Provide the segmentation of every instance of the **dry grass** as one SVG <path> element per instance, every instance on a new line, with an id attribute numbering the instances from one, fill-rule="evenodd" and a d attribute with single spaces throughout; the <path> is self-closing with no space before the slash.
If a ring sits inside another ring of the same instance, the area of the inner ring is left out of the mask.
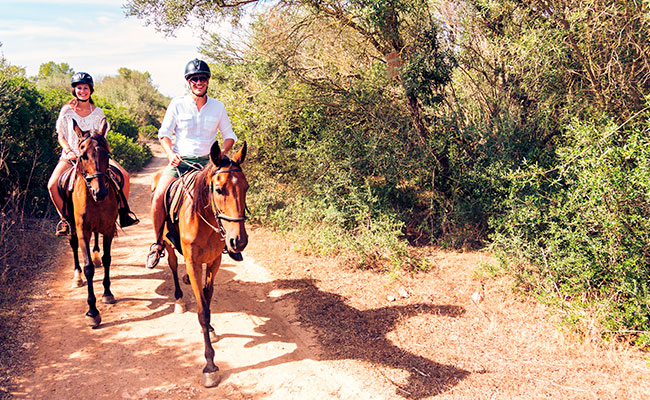
<path id="1" fill-rule="evenodd" d="M 579 336 L 560 328 L 560 314 L 531 299 L 513 292 L 512 283 L 504 276 L 479 274 L 480 266 L 493 261 L 488 253 L 443 251 L 435 248 L 425 249 L 434 268 L 428 273 L 402 274 L 396 279 L 377 272 L 337 268 L 338 260 L 305 256 L 292 252 L 292 244 L 263 229 L 253 229 L 251 241 L 264 243 L 263 251 L 246 253 L 273 271 L 278 278 L 305 283 L 293 297 L 300 320 L 315 331 L 323 348 L 323 357 L 338 360 L 347 368 L 362 375 L 371 369 L 371 385 L 386 388 L 395 398 L 506 399 L 552 398 L 575 399 L 650 399 L 650 365 L 646 354 L 622 342 L 603 342 L 597 335 Z M 479 303 L 471 299 L 475 293 L 484 297 Z"/>
<path id="2" fill-rule="evenodd" d="M 54 224 L 50 220 L 27 218 L 23 218 L 20 213 L 4 211 L 0 217 L 0 303 L 0 399 L 9 398 L 9 390 L 15 378 L 28 369 L 29 361 L 24 356 L 34 343 L 35 326 L 45 295 L 47 284 L 52 278 L 53 270 L 51 260 L 58 252 L 54 249 L 60 249 L 61 242 L 57 243 L 53 239 Z"/>

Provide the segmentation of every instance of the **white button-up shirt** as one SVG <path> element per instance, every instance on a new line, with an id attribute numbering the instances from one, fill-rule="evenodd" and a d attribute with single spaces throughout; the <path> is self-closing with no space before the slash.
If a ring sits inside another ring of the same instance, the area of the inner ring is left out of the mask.
<path id="1" fill-rule="evenodd" d="M 176 137 L 172 149 L 176 153 L 185 157 L 197 157 L 209 155 L 211 146 L 216 140 L 217 128 L 220 132 L 223 140 L 230 138 L 236 141 L 237 137 L 234 133 L 223 103 L 207 96 L 207 102 L 199 111 L 196 104 L 191 95 L 173 98 L 167 109 L 161 126 L 158 133 L 158 138 L 167 137 L 171 139 L 174 133 Z"/>

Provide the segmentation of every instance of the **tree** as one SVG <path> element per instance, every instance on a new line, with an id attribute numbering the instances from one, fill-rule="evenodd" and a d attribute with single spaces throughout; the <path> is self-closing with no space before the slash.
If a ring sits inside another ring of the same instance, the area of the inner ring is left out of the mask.
<path id="1" fill-rule="evenodd" d="M 423 0 L 388 0 L 339 2 L 334 0 L 286 0 L 278 3 L 277 8 L 289 7 L 305 10 L 314 16 L 336 23 L 344 32 L 354 31 L 374 47 L 377 59 L 384 60 L 388 54 L 400 54 L 406 61 L 402 83 L 407 104 L 414 126 L 423 140 L 429 136 L 422 108 L 428 102 L 439 100 L 436 96 L 428 96 L 429 92 L 445 85 L 449 81 L 453 63 L 450 53 L 445 51 L 434 20 L 430 16 L 427 2 Z M 187 24 L 194 18 L 203 24 L 227 16 L 236 21 L 241 14 L 243 6 L 258 2 L 253 0 L 191 3 L 179 1 L 147 0 L 131 0 L 126 6 L 127 14 L 145 19 L 146 23 L 153 23 L 161 30 L 170 33 L 177 28 Z M 426 99 L 423 103 L 423 95 Z"/>
<path id="2" fill-rule="evenodd" d="M 124 68 L 119 68 L 117 76 L 112 76 L 106 77 L 97 85 L 98 93 L 110 103 L 119 108 L 124 108 L 128 114 L 135 117 L 139 126 L 154 125 L 152 126 L 159 127 L 165 108 L 169 101 L 166 97 L 161 94 L 154 85 L 148 72 L 141 72 Z"/>
<path id="3" fill-rule="evenodd" d="M 75 71 L 66 63 L 61 63 L 57 64 L 52 61 L 40 65 L 38 74 L 36 77 L 36 82 L 42 87 L 46 87 L 56 89 L 60 89 L 68 91 L 70 90 L 70 80 Z"/>

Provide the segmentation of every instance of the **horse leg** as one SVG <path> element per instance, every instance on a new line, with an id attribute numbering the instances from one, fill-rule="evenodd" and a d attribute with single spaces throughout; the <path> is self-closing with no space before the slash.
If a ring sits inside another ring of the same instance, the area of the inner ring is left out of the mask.
<path id="1" fill-rule="evenodd" d="M 74 274 L 72 286 L 74 288 L 82 287 L 84 283 L 82 277 L 81 267 L 80 267 L 78 251 L 79 245 L 78 237 L 76 233 L 72 232 L 70 236 L 69 243 L 72 249 L 74 261 Z"/>
<path id="2" fill-rule="evenodd" d="M 113 295 L 110 290 L 110 276 L 111 254 L 111 248 L 113 237 L 112 235 L 104 235 L 103 240 L 103 254 L 101 260 L 104 267 L 104 276 L 103 281 L 104 293 L 102 298 L 102 302 L 106 304 L 112 304 L 117 303 Z"/>
<path id="3" fill-rule="evenodd" d="M 203 288 L 203 294 L 209 309 L 211 301 L 213 294 L 214 284 L 214 280 L 217 272 L 220 266 L 221 260 L 221 256 L 214 262 L 206 266 L 206 280 L 205 284 Z M 219 338 L 214 329 L 210 323 L 210 314 L 208 311 L 208 326 L 211 339 L 212 342 L 217 342 Z"/>
<path id="4" fill-rule="evenodd" d="M 179 282 L 178 273 L 178 258 L 174 250 L 169 244 L 165 244 L 168 257 L 168 263 L 172 273 L 174 284 L 175 289 L 174 293 L 175 301 L 174 313 L 183 313 L 187 310 L 183 299 L 183 293 Z"/>
<path id="5" fill-rule="evenodd" d="M 99 233 L 95 231 L 94 236 L 94 240 L 95 238 L 93 249 L 92 257 L 93 263 L 95 266 L 95 268 L 101 268 L 102 264 L 99 253 Z"/>
<path id="6" fill-rule="evenodd" d="M 96 299 L 93 287 L 93 282 L 95 269 L 91 259 L 89 241 L 90 232 L 84 232 L 79 242 L 84 262 L 84 273 L 88 286 L 88 294 L 87 301 L 89 308 L 88 312 L 86 314 L 86 324 L 93 328 L 98 326 L 101 322 L 101 318 L 96 307 Z M 78 226 L 77 232 L 79 232 L 81 227 Z"/>
<path id="7" fill-rule="evenodd" d="M 187 270 L 193 292 L 195 296 L 197 304 L 197 311 L 199 322 L 201 326 L 204 339 L 204 354 L 206 361 L 206 365 L 203 370 L 202 383 L 205 387 L 213 387 L 219 384 L 220 378 L 219 368 L 214 363 L 214 350 L 211 343 L 209 326 L 210 322 L 210 317 L 209 302 L 207 302 L 200 284 L 202 276 L 202 264 L 192 259 L 191 254 L 186 254 L 186 262 Z"/>

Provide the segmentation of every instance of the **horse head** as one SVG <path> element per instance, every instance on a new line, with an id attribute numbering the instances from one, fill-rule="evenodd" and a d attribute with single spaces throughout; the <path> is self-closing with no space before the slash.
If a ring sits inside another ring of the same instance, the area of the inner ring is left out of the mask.
<path id="1" fill-rule="evenodd" d="M 75 120 L 73 118 L 73 127 L 79 138 L 79 151 L 80 155 L 77 164 L 77 171 L 84 179 L 87 187 L 91 194 L 94 201 L 99 202 L 103 201 L 108 194 L 108 177 L 107 175 L 109 163 L 109 150 L 105 135 L 108 129 L 108 124 L 105 118 L 102 120 L 99 131 L 82 131 Z"/>
<path id="2" fill-rule="evenodd" d="M 240 252 L 246 247 L 248 239 L 245 227 L 246 193 L 249 186 L 241 167 L 246 155 L 247 147 L 246 141 L 235 156 L 231 159 L 222 155 L 219 145 L 216 141 L 211 147 L 210 159 L 214 167 L 214 172 L 211 176 L 209 184 L 210 192 L 210 203 L 221 232 L 225 239 L 228 250 L 232 252 Z"/>

